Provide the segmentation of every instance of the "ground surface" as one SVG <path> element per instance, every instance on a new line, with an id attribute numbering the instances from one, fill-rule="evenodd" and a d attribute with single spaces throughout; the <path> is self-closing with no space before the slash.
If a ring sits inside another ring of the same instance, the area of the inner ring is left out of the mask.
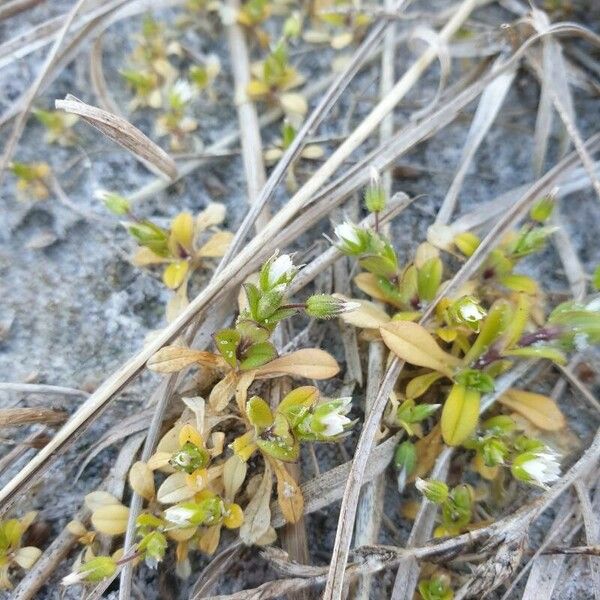
<path id="1" fill-rule="evenodd" d="M 71 149 L 49 148 L 42 143 L 43 130 L 37 123 L 30 121 L 15 156 L 19 161 L 49 160 L 73 203 L 109 223 L 86 219 L 52 198 L 35 204 L 16 199 L 12 178 L 2 187 L 3 207 L 0 213 L 0 323 L 6 331 L 0 342 L 0 381 L 33 381 L 92 390 L 140 347 L 147 332 L 164 325 L 163 308 L 168 294 L 156 276 L 134 269 L 116 251 L 129 252 L 133 247 L 116 222 L 113 226 L 92 193 L 101 187 L 127 194 L 153 178 L 129 156 L 80 123 L 77 128 L 80 143 Z M 460 197 L 460 212 L 531 179 L 532 132 L 539 89 L 524 70 L 505 105 L 505 109 L 477 154 Z M 56 532 L 80 505 L 82 494 L 94 488 L 109 471 L 116 449 L 105 450 L 74 483 L 73 476 L 87 448 L 113 423 L 143 407 L 157 379 L 146 375 L 120 398 L 26 498 L 20 509 L 43 508 L 42 516 Z M 396 246 L 408 252 L 422 238 L 452 179 L 470 120 L 466 114 L 432 141 L 423 144 L 400 161 L 415 168 L 410 177 L 396 176 L 393 188 L 424 197 L 394 224 Z M 210 163 L 167 192 L 145 203 L 142 214 L 163 219 L 185 208 L 197 212 L 213 199 L 226 203 L 228 212 L 226 226 L 235 232 L 245 212 L 244 177 L 238 156 Z M 565 197 L 560 224 L 566 229 L 589 273 L 600 261 L 600 248 L 597 243 L 600 209 L 591 190 Z M 128 94 L 117 73 L 140 19 L 134 18 L 111 28 L 105 37 L 105 70 L 113 97 L 125 110 Z M 375 70 L 361 74 L 323 129 L 323 135 L 343 135 L 338 118 L 350 117 L 350 128 L 373 104 L 377 91 Z M 36 102 L 45 109 L 67 92 L 93 103 L 87 80 L 87 62 L 85 51 Z M 201 137 L 206 144 L 237 126 L 227 78 L 222 78 L 218 91 L 222 100 L 217 109 L 199 111 Z M 314 563 L 325 564 L 330 556 L 337 519 L 337 504 L 308 518 L 309 543 Z M 0 106 L 5 109 L 35 74 L 43 55 L 36 53 L 33 60 L 19 61 L 0 72 Z M 267 567 L 250 550 L 241 564 L 233 568 L 218 589 L 222 592 L 258 585 L 269 575 Z M 567 292 L 567 284 L 554 249 L 549 249 L 526 267 L 542 275 L 543 282 L 556 293 Z M 71 2 L 46 2 L 25 17 L 13 19 L 10 26 L 0 24 L 0 41 L 69 8 Z M 573 560 L 563 574 L 563 586 L 555 597 L 565 600 L 583 600 L 589 597 L 581 561 Z M 404 124 L 411 111 L 432 97 L 437 84 L 437 69 L 433 69 L 395 114 L 397 126 Z M 0 406 L 47 404 L 73 412 L 81 399 L 30 395 L 25 398 L 0 391 Z M 597 424 L 568 393 L 561 404 L 573 419 L 572 426 L 584 447 Z M 589 136 L 598 125 L 598 100 L 578 92 L 576 108 L 582 133 Z M 197 50 L 218 52 L 228 72 L 227 48 L 190 31 L 185 40 Z M 300 70 L 317 78 L 330 58 L 314 52 L 300 59 Z M 156 595 L 156 576 L 148 572 L 144 598 L 171 598 L 165 590 L 181 584 L 162 580 L 160 597 Z M 342 460 L 336 449 L 320 448 L 317 453 L 322 471 Z M 386 507 L 392 519 L 400 512 L 390 474 Z M 397 73 L 410 63 L 412 55 L 402 46 L 397 55 Z M 374 593 L 384 599 L 394 575 L 387 572 Z M 32 452 L 28 452 L 1 475 L 1 483 L 22 466 Z M 53 581 L 41 597 L 58 598 L 61 592 Z M 481 12 L 481 22 L 498 22 L 498 12 Z M 42 249 L 30 248 L 49 234 L 56 240 Z M 147 118 L 135 116 L 134 122 L 150 133 Z M 394 536 L 384 529 L 381 540 L 394 544 Z M 299 251 L 311 245 L 313 237 L 299 244 Z M 275 131 L 267 131 L 264 140 L 272 139 Z M 328 348 L 341 358 L 340 348 Z M 357 399 L 356 417 L 362 415 Z M 535 383 L 544 390 L 544 380 Z"/>

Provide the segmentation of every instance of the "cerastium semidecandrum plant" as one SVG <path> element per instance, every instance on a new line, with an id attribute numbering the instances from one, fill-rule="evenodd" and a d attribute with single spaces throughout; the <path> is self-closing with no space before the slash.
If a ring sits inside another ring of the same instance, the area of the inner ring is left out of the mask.
<path id="1" fill-rule="evenodd" d="M 540 284 L 532 278 L 516 271 L 521 260 L 541 250 L 554 230 L 548 223 L 555 203 L 550 195 L 535 204 L 522 228 L 506 236 L 474 277 L 453 294 L 444 297 L 444 260 L 439 250 L 427 242 L 418 246 L 412 261 L 402 265 L 391 240 L 377 229 L 360 228 L 346 221 L 335 228 L 337 248 L 358 261 L 361 271 L 354 279 L 356 286 L 370 297 L 384 303 L 388 310 L 366 300 L 353 299 L 361 307 L 340 317 L 361 329 L 364 339 L 382 339 L 390 351 L 408 364 L 390 399 L 384 418 L 384 430 L 404 430 L 405 440 L 399 444 L 395 457 L 400 492 L 415 479 L 417 489 L 440 508 L 436 536 L 455 536 L 487 522 L 480 516 L 507 503 L 515 481 L 545 488 L 560 477 L 560 432 L 567 422 L 553 399 L 527 390 L 511 388 L 501 395 L 481 422 L 481 396 L 494 393 L 496 378 L 510 372 L 521 359 L 547 359 L 565 365 L 568 352 L 600 342 L 600 303 L 596 297 L 582 302 L 566 302 L 549 310 Z M 442 481 L 421 479 L 430 471 L 443 443 L 463 450 L 466 459 L 458 485 L 450 486 Z M 436 577 L 423 581 L 420 590 L 422 598 L 452 598 L 448 579 Z M 457 235 L 448 251 L 458 258 L 471 256 L 479 244 L 479 238 L 470 232 Z M 365 195 L 365 204 L 372 213 L 383 209 L 386 199 L 376 173 Z M 416 322 L 432 300 L 438 300 L 432 318 L 424 325 Z"/>
<path id="2" fill-rule="evenodd" d="M 293 388 L 275 407 L 270 405 L 268 391 L 260 382 L 288 375 L 316 380 L 332 378 L 340 369 L 335 359 L 323 350 L 307 348 L 279 356 L 271 337 L 279 323 L 301 312 L 316 319 L 330 319 L 356 308 L 356 304 L 329 295 L 315 294 L 302 303 L 289 303 L 286 291 L 299 270 L 289 255 L 274 254 L 262 267 L 256 279 L 245 283 L 243 305 L 233 327 L 222 329 L 214 333 L 215 352 L 201 351 L 181 345 L 166 346 L 147 363 L 150 369 L 159 373 L 176 373 L 195 365 L 200 370 L 194 388 L 208 389 L 207 400 L 199 396 L 182 397 L 186 409 L 160 441 L 154 455 L 146 462 L 135 462 L 128 476 L 131 487 L 148 503 L 137 521 L 137 542 L 134 553 L 124 557 L 121 549 L 109 556 L 95 556 L 94 532 L 88 532 L 79 521 L 71 524 L 85 547 L 65 583 L 72 584 L 111 577 L 122 562 L 144 560 L 151 566 L 162 560 L 169 546 L 174 546 L 178 574 L 185 578 L 190 574 L 189 551 L 213 554 L 219 543 L 222 528 L 239 529 L 239 537 L 247 544 L 269 544 L 277 538 L 270 523 L 273 474 L 280 511 L 288 522 L 296 522 L 303 514 L 303 496 L 297 483 L 285 464 L 299 460 L 301 443 L 336 442 L 343 438 L 354 423 L 347 415 L 351 408 L 351 398 L 325 399 L 314 385 Z M 92 511 L 91 522 L 96 532 L 112 536 L 121 536 L 126 530 L 129 510 L 112 495 L 97 490 L 87 496 L 86 502 Z M 251 386 L 264 395 L 248 395 Z M 250 459 L 256 454 L 261 460 Z"/>

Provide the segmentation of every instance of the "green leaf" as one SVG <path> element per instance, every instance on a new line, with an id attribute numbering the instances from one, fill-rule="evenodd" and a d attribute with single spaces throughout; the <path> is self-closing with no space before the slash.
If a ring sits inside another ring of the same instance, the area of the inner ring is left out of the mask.
<path id="1" fill-rule="evenodd" d="M 443 268 L 442 260 L 438 257 L 432 257 L 423 264 L 417 271 L 417 284 L 419 297 L 422 301 L 431 302 L 435 297 L 441 283 Z"/>
<path id="2" fill-rule="evenodd" d="M 459 384 L 455 384 L 452 388 L 447 400 L 444 404 L 441 420 L 441 426 L 442 436 L 446 444 L 453 446 L 458 446 L 468 438 L 475 430 L 477 426 L 479 416 L 480 400 L 480 392 L 467 388 L 463 385 Z"/>
<path id="3" fill-rule="evenodd" d="M 296 426 L 308 412 L 311 407 L 315 405 L 319 396 L 319 390 L 313 386 L 303 386 L 293 390 L 283 398 L 276 410 L 276 412 L 285 416 L 292 428 Z"/>
<path id="4" fill-rule="evenodd" d="M 487 316 L 482 323 L 480 333 L 466 355 L 464 359 L 465 364 L 471 364 L 489 349 L 493 343 L 499 339 L 507 327 L 512 312 L 510 302 L 503 300 L 497 300 L 491 307 Z"/>
<path id="5" fill-rule="evenodd" d="M 237 351 L 241 338 L 241 336 L 239 332 L 233 329 L 223 329 L 214 334 L 215 343 L 219 351 L 223 357 L 232 368 L 235 368 L 237 364 Z"/>
<path id="6" fill-rule="evenodd" d="M 269 339 L 270 333 L 268 329 L 251 320 L 240 320 L 236 325 L 236 331 L 238 331 L 243 339 L 255 343 L 259 343 L 267 341 Z"/>
<path id="7" fill-rule="evenodd" d="M 527 357 L 548 359 L 560 365 L 564 365 L 567 364 L 567 357 L 562 351 L 555 347 L 549 346 L 528 346 L 530 347 L 517 348 L 502 352 L 504 356 L 512 356 Z"/>
<path id="8" fill-rule="evenodd" d="M 261 296 L 261 292 L 254 284 L 250 283 L 244 283 L 243 287 L 245 291 L 249 307 L 250 312 L 253 318 L 257 318 L 258 304 Z"/>
<path id="9" fill-rule="evenodd" d="M 438 372 L 432 372 L 421 375 L 414 378 L 409 381 L 406 387 L 405 393 L 407 398 L 411 399 L 415 399 L 425 394 L 430 387 L 444 375 Z"/>
<path id="10" fill-rule="evenodd" d="M 240 370 L 248 370 L 257 368 L 269 362 L 277 357 L 277 352 L 273 344 L 269 342 L 260 342 L 262 343 L 253 344 L 248 350 L 244 352 L 244 356 L 240 363 Z"/>
<path id="11" fill-rule="evenodd" d="M 261 398 L 257 396 L 253 396 L 246 404 L 246 412 L 249 420 L 252 425 L 260 429 L 264 429 L 271 426 L 273 423 L 273 414 L 268 404 Z"/>
<path id="12" fill-rule="evenodd" d="M 163 229 L 155 225 L 149 221 L 143 221 L 138 223 L 130 223 L 127 227 L 130 234 L 141 245 L 150 248 L 156 254 L 163 257 L 168 256 L 169 252 L 168 247 L 168 233 Z"/>
<path id="13" fill-rule="evenodd" d="M 466 369 L 456 374 L 454 379 L 458 383 L 468 388 L 476 390 L 482 393 L 489 393 L 493 392 L 495 387 L 493 378 L 489 375 L 479 370 L 473 369 Z"/>
<path id="14" fill-rule="evenodd" d="M 262 294 L 258 302 L 256 314 L 258 321 L 265 321 L 275 313 L 275 312 L 280 306 L 283 299 L 283 294 L 279 291 L 273 290 Z"/>

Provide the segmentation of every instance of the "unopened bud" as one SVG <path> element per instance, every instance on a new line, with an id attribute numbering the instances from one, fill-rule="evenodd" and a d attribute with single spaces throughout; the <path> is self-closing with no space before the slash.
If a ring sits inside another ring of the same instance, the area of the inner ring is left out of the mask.
<path id="1" fill-rule="evenodd" d="M 306 302 L 306 313 L 313 318 L 324 319 L 331 319 L 343 313 L 353 311 L 360 307 L 360 303 L 349 301 L 332 295 L 318 294 L 308 298 Z"/>
<path id="2" fill-rule="evenodd" d="M 420 478 L 417 478 L 415 485 L 418 490 L 431 502 L 437 504 L 441 504 L 447 500 L 449 491 L 448 487 L 444 482 L 436 480 L 424 480 Z"/>

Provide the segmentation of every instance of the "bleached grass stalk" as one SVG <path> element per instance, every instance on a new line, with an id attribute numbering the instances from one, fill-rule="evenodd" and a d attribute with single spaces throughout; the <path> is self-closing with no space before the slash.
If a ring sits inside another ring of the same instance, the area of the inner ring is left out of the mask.
<path id="1" fill-rule="evenodd" d="M 385 477 L 381 475 L 369 483 L 365 484 L 357 510 L 356 526 L 354 544 L 358 546 L 377 543 L 384 510 Z M 369 343 L 368 358 L 367 385 L 365 396 L 365 414 L 369 414 L 383 378 L 386 350 L 382 341 L 373 341 Z M 385 32 L 384 37 L 381 64 L 380 97 L 385 97 L 392 88 L 395 77 L 395 59 L 394 42 L 396 31 L 396 24 L 392 23 Z M 358 579 L 357 587 L 355 592 L 357 600 L 368 600 L 370 596 L 372 578 L 369 574 Z M 381 143 L 385 142 L 392 136 L 394 127 L 394 116 L 392 111 L 382 122 L 379 129 L 379 136 Z M 387 170 L 382 175 L 382 187 L 387 197 L 391 196 L 392 182 L 391 172 Z M 392 0 L 384 0 L 384 8 L 388 10 L 392 9 Z M 389 234 L 390 224 L 382 227 L 384 234 Z"/>
<path id="2" fill-rule="evenodd" d="M 302 209 L 310 202 L 312 197 L 328 179 L 377 127 L 381 121 L 408 92 L 435 58 L 435 51 L 428 48 L 396 84 L 392 90 L 371 112 L 346 140 L 276 215 L 271 220 L 267 226 L 223 270 L 220 275 L 211 282 L 165 330 L 109 377 L 57 434 L 49 444 L 36 455 L 32 461 L 0 491 L 0 512 L 4 513 L 10 507 L 18 492 L 31 483 L 33 478 L 65 444 L 84 431 L 87 423 L 91 422 L 116 393 L 122 390 L 143 368 L 147 360 L 159 349 L 170 342 L 194 319 L 195 315 L 220 293 L 237 276 L 250 266 L 267 243 Z M 453 17 L 439 34 L 444 39 L 449 39 L 467 18 L 476 4 L 476 0 L 464 0 Z"/>

